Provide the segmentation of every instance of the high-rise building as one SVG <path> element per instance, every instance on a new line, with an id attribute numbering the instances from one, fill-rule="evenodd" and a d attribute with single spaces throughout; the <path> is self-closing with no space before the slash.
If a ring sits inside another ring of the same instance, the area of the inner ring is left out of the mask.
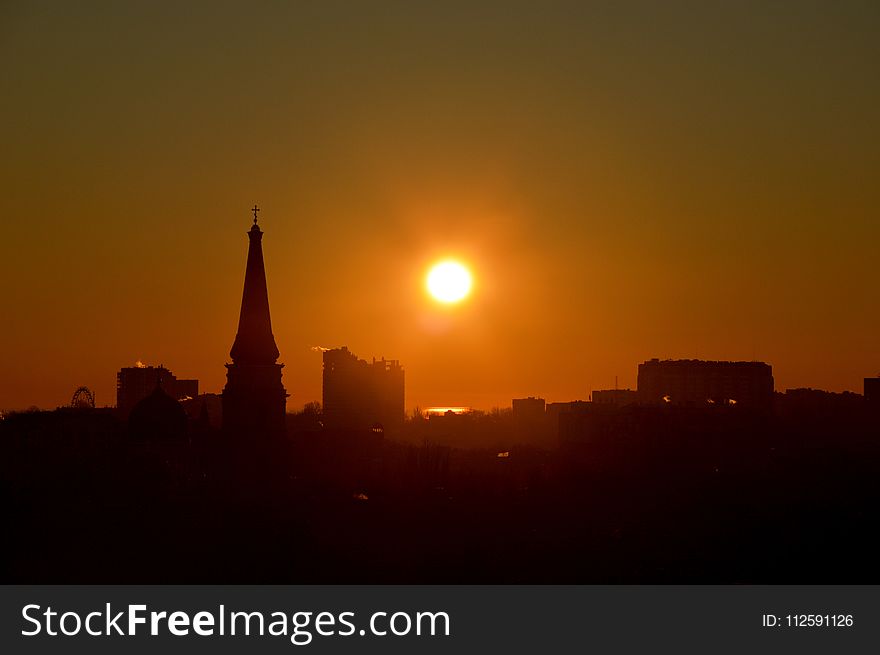
<path id="1" fill-rule="evenodd" d="M 258 208 L 254 207 L 254 224 L 248 233 L 249 245 L 238 329 L 230 354 L 233 363 L 227 365 L 227 382 L 222 394 L 222 415 L 223 428 L 229 435 L 258 439 L 271 439 L 284 437 L 287 393 L 282 383 L 282 364 L 277 363 L 279 352 L 272 332 L 265 271 L 261 243 L 263 232 L 258 228 L 256 213 Z"/>
<path id="2" fill-rule="evenodd" d="M 332 429 L 356 430 L 370 428 L 378 424 L 391 434 L 402 426 L 405 415 L 405 400 L 404 371 L 397 360 L 373 359 L 371 363 L 359 359 L 345 347 L 324 351 L 323 356 L 323 418 L 325 427 Z"/>
<path id="3" fill-rule="evenodd" d="M 545 399 L 541 398 L 530 397 L 526 398 L 512 399 L 512 414 L 515 421 L 520 422 L 538 421 L 543 419 L 545 412 Z"/>
<path id="4" fill-rule="evenodd" d="M 575 401 L 546 403 L 545 411 L 552 426 L 558 425 L 559 417 L 563 414 L 577 411 L 581 411 L 587 406 L 592 404 L 586 401 L 578 400 Z"/>
<path id="5" fill-rule="evenodd" d="M 529 397 L 513 399 L 511 413 L 513 433 L 515 439 L 520 443 L 540 444 L 551 438 L 555 431 L 555 422 L 546 412 L 546 403 L 544 398 Z"/>
<path id="6" fill-rule="evenodd" d="M 163 366 L 147 366 L 139 363 L 133 367 L 123 367 L 117 374 L 117 408 L 122 418 L 127 418 L 129 414 L 136 404 L 151 394 L 158 385 L 171 397 L 176 400 L 181 400 L 198 396 L 198 380 L 192 379 L 179 379 L 168 369 Z"/>
<path id="7" fill-rule="evenodd" d="M 872 406 L 880 407 L 880 376 L 876 377 L 864 378 L 864 399 Z"/>
<path id="8" fill-rule="evenodd" d="M 731 361 L 665 360 L 653 359 L 638 365 L 638 398 L 640 402 L 648 404 L 670 403 L 676 405 L 700 406 L 715 405 L 732 405 L 767 410 L 772 407 L 774 386 L 771 366 L 763 362 Z"/>

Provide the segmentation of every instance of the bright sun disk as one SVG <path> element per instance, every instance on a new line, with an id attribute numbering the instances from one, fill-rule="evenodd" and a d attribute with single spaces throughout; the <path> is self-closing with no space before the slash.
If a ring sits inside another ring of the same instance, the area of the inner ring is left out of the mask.
<path id="1" fill-rule="evenodd" d="M 444 261 L 433 266 L 427 276 L 427 288 L 432 297 L 441 302 L 448 303 L 455 303 L 465 298 L 470 291 L 472 284 L 471 273 L 461 264 L 454 261 Z"/>

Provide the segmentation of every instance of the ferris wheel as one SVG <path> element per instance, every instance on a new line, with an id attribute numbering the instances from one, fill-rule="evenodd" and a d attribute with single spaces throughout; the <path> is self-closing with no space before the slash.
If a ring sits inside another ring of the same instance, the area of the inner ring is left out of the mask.
<path id="1" fill-rule="evenodd" d="M 91 408 L 95 408 L 95 397 L 92 391 L 87 386 L 80 386 L 75 391 L 72 397 L 70 406 L 74 408 L 84 409 Z"/>

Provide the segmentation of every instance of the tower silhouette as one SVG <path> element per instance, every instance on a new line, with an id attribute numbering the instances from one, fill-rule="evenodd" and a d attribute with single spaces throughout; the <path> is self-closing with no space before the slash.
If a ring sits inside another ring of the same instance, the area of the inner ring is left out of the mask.
<path id="1" fill-rule="evenodd" d="M 248 233 L 249 245 L 238 330 L 230 352 L 232 363 L 227 365 L 227 382 L 222 394 L 223 428 L 229 435 L 258 439 L 271 439 L 283 437 L 285 433 L 285 414 L 287 393 L 281 381 L 283 364 L 277 363 L 279 352 L 272 333 L 266 279 L 261 242 L 263 234 L 256 223 L 259 207 L 253 207 L 254 223 Z"/>

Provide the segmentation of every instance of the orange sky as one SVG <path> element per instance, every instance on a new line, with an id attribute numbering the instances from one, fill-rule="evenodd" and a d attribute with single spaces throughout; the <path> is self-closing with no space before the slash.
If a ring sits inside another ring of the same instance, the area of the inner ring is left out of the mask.
<path id="1" fill-rule="evenodd" d="M 205 391 L 221 391 L 238 315 L 252 205 L 259 203 L 274 330 L 292 408 L 320 398 L 321 356 L 310 347 L 346 345 L 359 356 L 398 358 L 407 370 L 407 405 L 505 406 L 513 396 L 540 395 L 552 401 L 585 398 L 592 388 L 635 386 L 636 363 L 652 357 L 759 359 L 772 363 L 778 389 L 801 386 L 860 391 L 863 377 L 880 373 L 878 270 L 880 163 L 878 8 L 870 4 L 798 3 L 798 11 L 742 2 L 725 9 L 662 3 L 443 4 L 432 8 L 392 2 L 358 8 L 330 2 L 287 6 L 226 3 L 169 7 L 12 3 L 0 10 L 0 121 L 3 308 L 0 330 L 0 408 L 63 405 L 81 383 L 95 389 L 99 405 L 115 402 L 115 371 L 138 360 L 167 366 L 180 377 L 198 377 Z M 476 279 L 470 301 L 445 309 L 427 299 L 422 284 L 428 265 L 446 255 L 468 262 Z"/>

